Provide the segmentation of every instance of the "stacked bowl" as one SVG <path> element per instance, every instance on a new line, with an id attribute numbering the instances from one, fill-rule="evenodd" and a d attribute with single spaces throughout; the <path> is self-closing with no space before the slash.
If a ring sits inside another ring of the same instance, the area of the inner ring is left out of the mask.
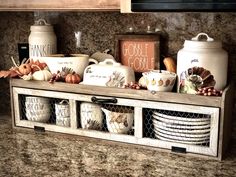
<path id="1" fill-rule="evenodd" d="M 198 116 L 180 116 L 167 114 L 156 111 L 154 111 L 152 116 L 152 120 L 154 129 L 154 133 L 156 138 L 161 140 L 179 143 L 198 145 L 203 145 L 209 143 L 210 139 L 210 132 L 211 126 L 210 117 Z"/>
<path id="2" fill-rule="evenodd" d="M 31 121 L 42 122 L 47 122 L 49 120 L 51 113 L 50 104 L 50 100 L 47 98 L 41 97 L 27 96 L 25 102 L 26 118 Z"/>

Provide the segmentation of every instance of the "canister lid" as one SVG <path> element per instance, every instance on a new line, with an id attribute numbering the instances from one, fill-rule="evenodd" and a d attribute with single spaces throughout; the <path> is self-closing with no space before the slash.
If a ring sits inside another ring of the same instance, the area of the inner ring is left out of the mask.
<path id="1" fill-rule="evenodd" d="M 193 48 L 197 49 L 202 48 L 200 49 L 209 48 L 222 48 L 222 42 L 218 41 L 197 41 L 189 40 L 185 40 L 184 44 L 184 48 L 191 48 L 195 49 Z"/>
<path id="2" fill-rule="evenodd" d="M 30 30 L 34 32 L 53 32 L 54 30 L 53 31 L 53 26 L 49 24 L 43 19 L 40 19 L 34 22 L 36 23 L 30 27 Z"/>
<path id="3" fill-rule="evenodd" d="M 222 48 L 222 42 L 220 41 L 216 41 L 212 38 L 210 37 L 205 33 L 199 33 L 198 35 L 190 40 L 185 40 L 184 44 L 184 48 L 200 49 L 201 47 L 201 49 L 214 48 Z M 200 36 L 204 36 L 207 38 L 204 40 L 200 40 Z"/>

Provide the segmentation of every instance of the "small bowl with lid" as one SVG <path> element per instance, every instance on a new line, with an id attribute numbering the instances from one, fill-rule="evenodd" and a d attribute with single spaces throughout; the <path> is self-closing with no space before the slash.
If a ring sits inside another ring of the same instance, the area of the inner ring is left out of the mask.
<path id="1" fill-rule="evenodd" d="M 153 70 L 146 72 L 142 73 L 146 82 L 147 89 L 151 91 L 171 92 L 175 83 L 177 74 L 175 73 L 164 70 Z"/>

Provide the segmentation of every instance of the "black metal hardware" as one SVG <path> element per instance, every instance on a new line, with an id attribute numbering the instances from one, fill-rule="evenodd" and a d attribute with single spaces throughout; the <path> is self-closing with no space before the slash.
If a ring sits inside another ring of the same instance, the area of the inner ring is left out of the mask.
<path id="1" fill-rule="evenodd" d="M 181 11 L 190 12 L 195 11 L 204 12 L 208 11 L 217 12 L 217 11 L 234 12 L 236 8 L 236 4 L 235 0 L 187 0 L 189 1 L 183 0 L 167 0 L 163 1 L 159 0 L 131 0 L 131 10 L 134 12 L 155 12 L 168 11 L 172 12 L 177 11 Z"/>
<path id="2" fill-rule="evenodd" d="M 172 146 L 171 149 L 172 152 L 182 153 L 186 153 L 186 148 L 184 148 Z"/>
<path id="3" fill-rule="evenodd" d="M 117 103 L 117 99 L 115 98 L 111 98 L 105 99 L 107 98 L 102 98 L 92 97 L 91 100 L 92 102 L 98 104 L 113 103 Z"/>
<path id="4" fill-rule="evenodd" d="M 45 132 L 45 128 L 43 127 L 38 126 L 34 126 L 34 131 L 39 132 Z"/>

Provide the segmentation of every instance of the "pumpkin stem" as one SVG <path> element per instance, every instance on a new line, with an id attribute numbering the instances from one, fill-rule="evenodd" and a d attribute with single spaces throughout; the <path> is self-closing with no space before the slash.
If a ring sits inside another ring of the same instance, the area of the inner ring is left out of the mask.
<path id="1" fill-rule="evenodd" d="M 13 64 L 15 67 L 19 67 L 16 63 L 16 62 L 13 57 L 12 55 L 11 57 L 11 61 L 12 59 Z"/>
<path id="2" fill-rule="evenodd" d="M 21 64 L 25 64 L 29 63 L 30 58 L 26 59 L 28 58 L 24 58 L 21 63 Z"/>

